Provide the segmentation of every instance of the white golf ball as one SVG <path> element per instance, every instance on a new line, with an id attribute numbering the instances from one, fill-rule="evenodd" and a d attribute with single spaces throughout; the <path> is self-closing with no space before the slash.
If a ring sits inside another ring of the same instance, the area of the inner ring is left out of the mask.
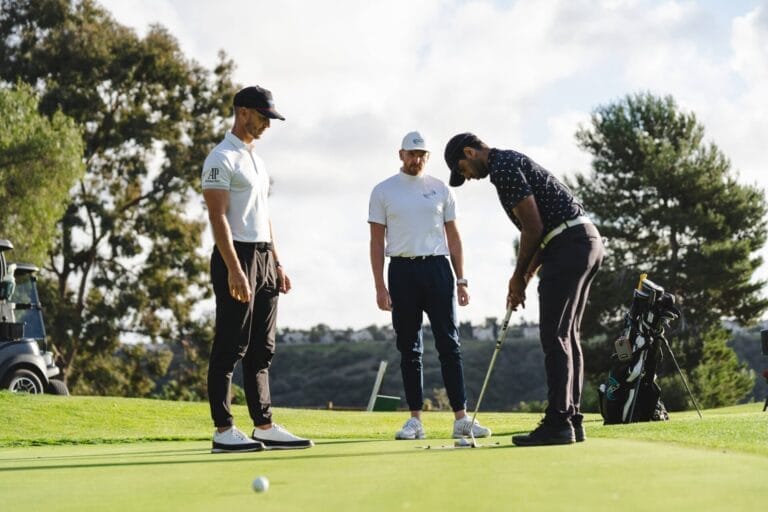
<path id="1" fill-rule="evenodd" d="M 471 441 L 465 438 L 459 438 L 454 444 L 454 446 L 459 447 L 466 447 L 471 446 Z"/>
<path id="2" fill-rule="evenodd" d="M 261 476 L 254 479 L 252 483 L 252 487 L 255 492 L 266 492 L 269 488 L 269 481 L 265 476 Z"/>

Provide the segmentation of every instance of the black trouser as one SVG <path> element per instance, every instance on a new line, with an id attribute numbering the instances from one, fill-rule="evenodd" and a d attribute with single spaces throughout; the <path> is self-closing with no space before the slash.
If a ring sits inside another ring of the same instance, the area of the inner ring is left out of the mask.
<path id="1" fill-rule="evenodd" d="M 465 409 L 466 403 L 462 358 L 456 321 L 455 300 L 455 283 L 448 259 L 444 256 L 432 256 L 424 258 L 391 258 L 388 270 L 388 281 L 393 310 L 392 316 L 398 350 L 401 354 L 401 371 L 407 403 L 410 410 L 423 410 L 423 362 L 422 324 L 424 311 L 428 315 L 441 365 L 441 372 L 451 406 L 454 411 Z"/>
<path id="2" fill-rule="evenodd" d="M 596 228 L 590 223 L 569 228 L 551 240 L 542 252 L 542 264 L 539 274 L 540 338 L 545 357 L 545 366 L 548 389 L 548 404 L 545 417 L 549 421 L 564 421 L 576 414 L 580 414 L 580 404 L 583 384 L 583 357 L 580 342 L 580 326 L 591 283 L 602 262 L 604 251 L 600 235 Z"/>
<path id="3" fill-rule="evenodd" d="M 242 360 L 244 390 L 250 416 L 256 426 L 271 423 L 271 399 L 269 385 L 269 367 L 275 351 L 275 335 L 276 317 L 279 289 L 274 259 L 268 244 L 245 243 L 235 241 L 234 245 L 240 265 L 250 282 L 252 298 L 249 304 L 237 301 L 231 296 L 228 284 L 228 271 L 219 251 L 215 247 L 211 259 L 211 273 L 216 302 L 215 334 L 208 368 L 208 392 L 212 418 L 216 427 L 232 426 L 230 391 L 232 374 L 237 361 Z"/>

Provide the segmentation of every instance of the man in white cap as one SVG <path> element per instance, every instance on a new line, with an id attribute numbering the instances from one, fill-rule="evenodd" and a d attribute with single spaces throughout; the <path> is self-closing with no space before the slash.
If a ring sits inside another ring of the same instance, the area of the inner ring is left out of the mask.
<path id="1" fill-rule="evenodd" d="M 370 243 L 370 258 L 375 284 L 377 305 L 382 310 L 391 311 L 397 347 L 401 355 L 401 370 L 406 398 L 412 416 L 395 435 L 395 439 L 422 439 L 426 435 L 420 418 L 423 407 L 422 321 L 425 311 L 429 319 L 440 361 L 443 380 L 455 418 L 453 429 L 454 439 L 470 435 L 470 428 L 475 437 L 487 437 L 490 431 L 466 415 L 466 395 L 456 315 L 456 297 L 462 307 L 469 303 L 468 284 L 463 274 L 463 256 L 461 239 L 456 224 L 455 201 L 453 193 L 440 179 L 422 173 L 430 155 L 423 138 L 418 132 L 410 132 L 404 137 L 399 154 L 402 165 L 400 172 L 375 186 L 372 192 L 369 205 Z M 385 256 L 391 257 L 388 272 L 388 288 L 383 277 Z"/>

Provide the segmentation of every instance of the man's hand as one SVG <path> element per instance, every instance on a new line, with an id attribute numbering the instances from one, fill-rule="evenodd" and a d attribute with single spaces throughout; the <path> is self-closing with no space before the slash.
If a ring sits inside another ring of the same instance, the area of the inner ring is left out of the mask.
<path id="1" fill-rule="evenodd" d="M 509 281 L 507 300 L 507 308 L 511 308 L 513 311 L 517 311 L 518 306 L 522 305 L 523 309 L 525 306 L 525 294 L 526 282 L 524 278 L 514 274 Z"/>
<path id="2" fill-rule="evenodd" d="M 289 292 L 292 288 L 290 279 L 284 271 L 282 266 L 278 266 L 276 267 L 278 282 L 279 292 L 285 294 Z"/>
<path id="3" fill-rule="evenodd" d="M 384 287 L 377 289 L 376 296 L 377 304 L 380 309 L 384 311 L 391 311 L 392 307 L 391 298 L 387 289 Z"/>
<path id="4" fill-rule="evenodd" d="M 470 297 L 466 286 L 462 285 L 457 286 L 457 290 L 458 304 L 461 306 L 465 306 L 469 304 Z"/>
<path id="5" fill-rule="evenodd" d="M 237 301 L 245 303 L 249 303 L 251 299 L 251 291 L 249 283 L 245 274 L 238 266 L 234 272 L 228 270 L 228 286 L 231 296 Z"/>

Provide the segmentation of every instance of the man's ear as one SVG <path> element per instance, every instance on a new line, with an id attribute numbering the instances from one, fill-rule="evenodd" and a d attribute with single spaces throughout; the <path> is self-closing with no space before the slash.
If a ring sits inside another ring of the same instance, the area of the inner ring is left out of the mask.
<path id="1" fill-rule="evenodd" d="M 477 155 L 477 150 L 474 148 L 468 146 L 463 148 L 463 151 L 465 158 L 471 159 L 475 159 Z"/>

